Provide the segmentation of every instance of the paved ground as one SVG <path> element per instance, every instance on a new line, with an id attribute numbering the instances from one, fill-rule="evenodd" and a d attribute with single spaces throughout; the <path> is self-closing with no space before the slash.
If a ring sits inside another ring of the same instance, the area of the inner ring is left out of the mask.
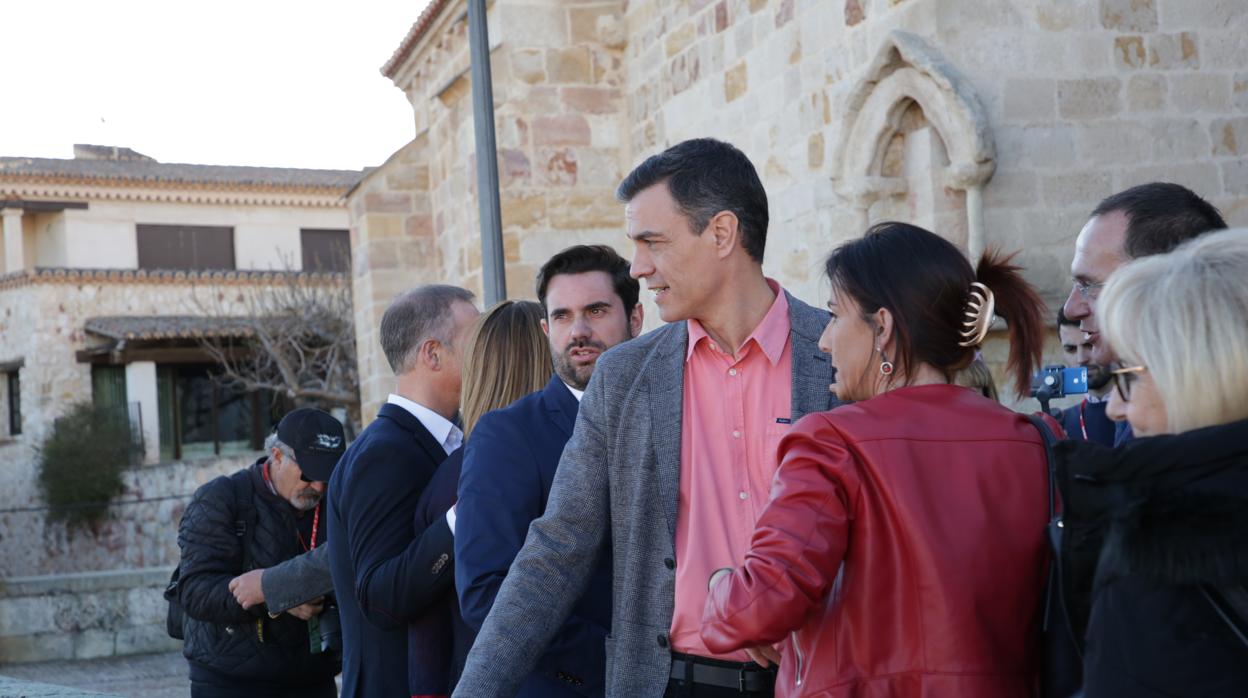
<path id="1" fill-rule="evenodd" d="M 17 679 L 123 696 L 127 698 L 189 698 L 189 683 L 186 677 L 187 666 L 180 652 L 171 653 L 76 661 L 62 661 L 34 664 L 0 665 L 0 675 Z M 7 698 L 14 691 L 0 681 L 0 698 Z M 73 692 L 55 695 L 74 695 Z"/>

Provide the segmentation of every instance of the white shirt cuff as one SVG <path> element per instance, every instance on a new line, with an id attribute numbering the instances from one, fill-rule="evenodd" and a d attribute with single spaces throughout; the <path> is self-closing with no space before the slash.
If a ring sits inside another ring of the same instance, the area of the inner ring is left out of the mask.
<path id="1" fill-rule="evenodd" d="M 447 523 L 452 535 L 454 535 L 455 529 L 455 523 L 456 517 L 455 508 L 453 505 L 447 512 L 446 517 Z"/>

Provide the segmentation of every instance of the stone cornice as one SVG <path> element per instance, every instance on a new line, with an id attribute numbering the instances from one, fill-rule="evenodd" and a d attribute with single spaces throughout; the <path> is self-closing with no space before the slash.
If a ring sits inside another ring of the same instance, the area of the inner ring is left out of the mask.
<path id="1" fill-rule="evenodd" d="M 432 0 L 420 15 L 398 47 L 380 70 L 383 76 L 387 77 L 398 83 L 397 76 L 404 64 L 415 48 L 450 2 L 450 0 Z"/>
<path id="2" fill-rule="evenodd" d="M 82 201 L 101 200 L 191 204 L 224 205 L 285 206 L 323 208 L 345 208 L 346 187 L 206 184 L 175 182 L 132 181 L 123 179 L 101 179 L 47 176 L 6 176 L 0 173 L 0 198 L 78 200 Z"/>
<path id="3" fill-rule="evenodd" d="M 55 284 L 95 284 L 102 283 L 132 285 L 235 285 L 274 285 L 284 283 L 293 277 L 305 283 L 321 285 L 336 285 L 349 283 L 348 274 L 333 272 L 302 272 L 255 270 L 164 270 L 55 268 L 39 267 L 32 270 L 24 270 L 0 276 L 0 291 L 30 285 Z"/>

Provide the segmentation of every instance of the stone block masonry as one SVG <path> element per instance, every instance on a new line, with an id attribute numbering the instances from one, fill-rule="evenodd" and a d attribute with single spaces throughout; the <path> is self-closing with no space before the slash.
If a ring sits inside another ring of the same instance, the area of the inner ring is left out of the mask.
<path id="1" fill-rule="evenodd" d="M 1248 106 L 1247 4 L 1241 0 L 834 0 L 744 0 L 543 2 L 496 0 L 490 8 L 501 28 L 492 55 L 511 296 L 532 297 L 525 279 L 549 254 L 576 242 L 606 242 L 628 256 L 623 207 L 610 196 L 619 179 L 644 158 L 688 137 L 712 136 L 733 142 L 754 161 L 769 195 L 771 218 L 764 269 L 798 297 L 817 305 L 825 301 L 819 259 L 884 216 L 928 223 L 957 244 L 968 244 L 966 177 L 982 176 L 983 244 L 1014 252 L 1055 312 L 1068 287 L 1073 238 L 1102 196 L 1156 178 L 1186 184 L 1221 208 L 1231 225 L 1248 225 L 1248 135 L 1242 122 Z M 388 296 L 425 279 L 478 286 L 480 277 L 469 101 L 447 86 L 467 68 L 461 1 L 451 1 L 387 67 L 387 74 L 412 102 L 418 136 L 351 195 L 362 259 L 375 260 L 371 229 L 381 213 L 363 211 L 375 181 L 417 159 L 430 172 L 426 186 L 394 189 L 423 198 L 434 228 L 415 263 L 357 272 L 357 310 L 357 326 L 376 325 Z M 855 173 L 856 185 L 842 186 L 848 143 L 866 143 L 884 156 Z M 384 399 L 390 380 L 373 359 L 361 358 L 361 376 L 377 376 L 364 394 L 366 416 Z M 974 120 L 950 113 L 948 94 L 971 95 L 980 107 Z M 888 53 L 897 34 L 911 35 L 928 48 L 901 58 Z M 991 143 L 971 159 L 955 147 L 969 140 Z M 649 329 L 660 323 L 647 293 L 643 295 Z M 858 124 L 891 124 L 888 129 L 852 134 Z M 955 83 L 926 78 L 934 73 L 959 76 Z M 375 342 L 375 332 L 360 331 L 361 342 Z"/>
<path id="2" fill-rule="evenodd" d="M 162 595 L 172 568 L 161 568 L 13 578 L 0 582 L 0 665 L 67 659 L 84 659 L 168 651 L 180 648 L 181 643 L 168 637 L 165 631 L 166 604 Z"/>

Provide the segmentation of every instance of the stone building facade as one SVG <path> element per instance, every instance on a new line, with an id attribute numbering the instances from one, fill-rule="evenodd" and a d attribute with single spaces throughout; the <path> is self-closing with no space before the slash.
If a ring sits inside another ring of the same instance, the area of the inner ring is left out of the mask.
<path id="1" fill-rule="evenodd" d="M 0 455 L 0 578 L 165 566 L 177 562 L 176 527 L 191 493 L 211 476 L 240 467 L 258 454 L 267 403 L 247 395 L 227 396 L 210 385 L 211 358 L 196 348 L 200 334 L 223 330 L 211 317 L 245 314 L 250 296 L 266 293 L 290 281 L 339 285 L 346 283 L 348 218 L 343 196 L 361 172 L 164 164 L 123 148 L 76 146 L 74 160 L 0 157 L 0 213 L 3 217 L 3 273 L 0 280 Z M 110 518 L 90 530 L 72 530 L 48 520 L 38 485 L 37 449 L 59 416 L 73 403 L 106 399 L 125 410 L 143 452 L 142 463 L 125 474 L 126 491 L 110 509 Z M 251 421 L 236 427 L 225 424 L 227 413 Z M 334 239 L 342 245 L 341 259 L 330 259 Z M 200 414 L 211 422 L 192 422 Z"/>
<path id="2" fill-rule="evenodd" d="M 824 292 L 819 271 L 825 253 L 880 219 L 900 218 L 931 227 L 973 254 L 990 246 L 1015 251 L 1055 311 L 1067 288 L 1073 238 L 1099 199 L 1131 185 L 1159 179 L 1183 183 L 1218 205 L 1232 224 L 1248 225 L 1248 34 L 1248 3 L 1236 0 L 771 0 L 494 0 L 489 15 L 508 295 L 531 298 L 535 268 L 554 251 L 578 242 L 607 242 L 627 254 L 622 208 L 613 198 L 614 185 L 639 160 L 687 137 L 713 136 L 734 142 L 754 160 L 769 194 L 772 220 L 765 269 L 799 296 L 818 304 Z M 374 414 L 390 386 L 384 359 L 373 341 L 384 305 L 398 292 L 419 282 L 443 281 L 481 290 L 466 13 L 464 0 L 433 0 L 382 70 L 412 103 L 416 137 L 365 178 L 348 197 L 355 264 L 354 281 L 365 418 Z M 995 364 L 1003 351 L 998 340 L 984 351 Z"/>

